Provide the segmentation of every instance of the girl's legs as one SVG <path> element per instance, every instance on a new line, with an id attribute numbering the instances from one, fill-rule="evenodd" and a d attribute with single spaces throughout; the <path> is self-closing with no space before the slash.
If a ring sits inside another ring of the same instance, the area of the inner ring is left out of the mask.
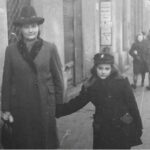
<path id="1" fill-rule="evenodd" d="M 135 74 L 133 76 L 133 82 L 132 86 L 135 90 L 136 88 L 137 82 L 138 76 L 139 75 Z"/>
<path id="2" fill-rule="evenodd" d="M 142 88 L 144 86 L 145 74 L 146 73 L 141 73 L 141 79 L 142 77 L 141 83 Z"/>
<path id="3" fill-rule="evenodd" d="M 150 90 L 150 72 L 148 72 L 148 76 L 149 84 L 146 88 L 148 90 Z"/>

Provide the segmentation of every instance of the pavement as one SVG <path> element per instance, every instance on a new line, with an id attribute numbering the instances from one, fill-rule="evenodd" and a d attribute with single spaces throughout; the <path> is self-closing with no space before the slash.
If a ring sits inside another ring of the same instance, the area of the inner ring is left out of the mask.
<path id="1" fill-rule="evenodd" d="M 68 116 L 63 117 L 59 119 L 57 119 L 58 131 L 61 147 L 63 149 L 92 149 L 92 141 L 93 137 L 92 124 L 92 120 L 93 122 L 92 116 L 94 112 L 94 107 L 91 102 L 83 108 L 75 113 L 72 114 Z M 140 86 L 140 79 L 139 79 L 136 90 L 133 90 L 135 95 L 136 99 L 139 109 L 142 119 L 143 125 L 143 134 L 141 138 L 143 143 L 142 145 L 134 147 L 131 148 L 134 149 L 150 149 L 150 91 L 148 91 L 143 87 Z M 125 77 L 126 75 L 129 79 L 130 83 L 132 83 L 132 68 L 129 68 L 124 74 Z M 78 93 L 79 90 L 80 92 L 80 85 L 74 89 L 74 93 Z M 148 74 L 146 74 L 145 85 L 146 87 L 148 84 Z"/>

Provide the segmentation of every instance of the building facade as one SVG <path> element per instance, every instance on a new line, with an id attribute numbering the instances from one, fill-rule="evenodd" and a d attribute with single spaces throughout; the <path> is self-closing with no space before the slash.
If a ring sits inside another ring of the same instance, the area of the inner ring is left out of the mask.
<path id="1" fill-rule="evenodd" d="M 12 32 L 17 32 L 12 25 L 12 20 L 19 15 L 21 8 L 25 5 L 30 5 L 34 6 L 39 16 L 45 17 L 45 21 L 41 28 L 41 35 L 46 41 L 54 42 L 57 46 L 63 66 L 64 73 L 65 75 L 67 71 L 68 81 L 68 85 L 72 86 L 76 85 L 81 82 L 89 76 L 91 67 L 92 67 L 94 54 L 101 51 L 105 46 L 110 47 L 112 53 L 114 54 L 116 63 L 120 70 L 123 71 L 129 66 L 130 62 L 130 58 L 128 54 L 130 47 L 134 40 L 135 36 L 139 31 L 143 31 L 148 32 L 150 24 L 150 21 L 146 18 L 149 18 L 150 10 L 150 4 L 149 0 L 105 0 L 38 0 L 1 0 L 0 5 L 0 15 L 2 22 L 0 26 L 2 41 L 1 49 L 0 78 L 2 74 L 5 49 L 8 43 L 13 41 Z"/>

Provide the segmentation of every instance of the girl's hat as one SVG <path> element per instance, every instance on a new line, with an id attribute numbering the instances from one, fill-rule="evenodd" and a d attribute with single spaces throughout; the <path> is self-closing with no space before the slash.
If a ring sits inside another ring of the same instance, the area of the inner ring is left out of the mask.
<path id="1" fill-rule="evenodd" d="M 113 65 L 114 63 L 114 56 L 110 55 L 112 54 L 104 53 L 97 53 L 94 57 L 94 65 L 105 64 L 109 64 Z"/>
<path id="2" fill-rule="evenodd" d="M 42 24 L 44 22 L 44 18 L 40 17 L 37 17 L 37 15 L 34 8 L 31 6 L 26 6 L 22 8 L 21 13 L 19 18 L 12 23 L 16 26 L 21 26 L 25 24 L 29 24 L 33 23 Z"/>

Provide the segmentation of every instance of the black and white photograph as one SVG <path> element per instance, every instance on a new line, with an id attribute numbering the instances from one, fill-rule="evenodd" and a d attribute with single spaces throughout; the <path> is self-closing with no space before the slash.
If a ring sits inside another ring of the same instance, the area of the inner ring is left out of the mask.
<path id="1" fill-rule="evenodd" d="M 150 149 L 150 45 L 150 0 L 0 0 L 0 149 L 101 149 L 123 149 L 134 150 Z"/>

